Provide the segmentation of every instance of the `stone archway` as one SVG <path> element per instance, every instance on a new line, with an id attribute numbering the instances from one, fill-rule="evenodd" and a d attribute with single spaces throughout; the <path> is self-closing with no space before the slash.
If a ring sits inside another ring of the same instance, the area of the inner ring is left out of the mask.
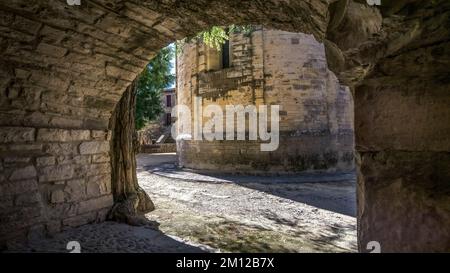
<path id="1" fill-rule="evenodd" d="M 109 122 L 113 109 L 127 87 L 157 51 L 170 42 L 193 34 L 212 25 L 251 23 L 284 30 L 308 33 L 325 43 L 330 67 L 344 84 L 351 86 L 355 97 L 356 145 L 359 169 L 358 188 L 358 214 L 360 250 L 364 250 L 368 241 L 380 241 L 383 251 L 443 251 L 449 249 L 450 239 L 447 228 L 450 224 L 449 200 L 450 100 L 448 95 L 449 31 L 449 1 L 422 1 L 406 0 L 373 8 L 361 0 L 255 1 L 195 1 L 81 0 L 81 6 L 69 6 L 64 0 L 50 2 L 17 0 L 1 2 L 1 72 L 0 84 L 2 93 L 0 105 L 1 182 L 0 241 L 42 232 L 56 232 L 63 228 L 103 219 L 113 204 L 111 186 Z"/>

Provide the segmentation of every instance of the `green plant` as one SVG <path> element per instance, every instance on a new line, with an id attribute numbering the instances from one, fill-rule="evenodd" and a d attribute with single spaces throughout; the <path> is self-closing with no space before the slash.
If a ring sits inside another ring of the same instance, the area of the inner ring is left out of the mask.
<path id="1" fill-rule="evenodd" d="M 249 25 L 243 26 L 231 25 L 227 27 L 218 26 L 214 26 L 207 30 L 203 31 L 199 33 L 193 37 L 188 37 L 181 40 L 177 41 L 177 54 L 179 54 L 184 44 L 194 39 L 198 39 L 203 41 L 207 45 L 212 48 L 214 48 L 219 51 L 221 51 L 222 46 L 229 38 L 230 34 L 237 33 L 243 33 L 244 35 L 248 35 L 254 30 L 254 26 Z"/>
<path id="2" fill-rule="evenodd" d="M 176 76 L 171 74 L 172 65 L 172 61 L 174 57 L 174 46 L 170 45 L 159 52 L 145 68 L 138 78 L 136 96 L 136 112 L 135 119 L 136 129 L 138 130 L 144 127 L 149 122 L 157 119 L 162 112 L 161 98 L 161 94 L 163 90 L 173 84 Z"/>

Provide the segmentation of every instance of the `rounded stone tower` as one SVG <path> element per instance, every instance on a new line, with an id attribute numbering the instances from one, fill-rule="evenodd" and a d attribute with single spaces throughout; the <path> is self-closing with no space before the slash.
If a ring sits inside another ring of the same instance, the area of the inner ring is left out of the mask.
<path id="1" fill-rule="evenodd" d="M 245 140 L 227 140 L 226 136 L 212 140 L 191 137 L 199 131 L 193 128 L 188 136 L 177 140 L 179 162 L 181 166 L 196 169 L 229 172 L 260 173 L 277 173 L 311 171 L 346 171 L 354 169 L 353 158 L 354 142 L 352 96 L 349 89 L 339 84 L 335 76 L 327 68 L 324 46 L 310 35 L 273 30 L 256 27 L 249 33 L 233 33 L 220 50 L 213 49 L 199 41 L 193 41 L 183 45 L 177 57 L 177 105 L 184 105 L 194 113 L 199 113 L 203 117 L 199 126 L 207 126 L 209 121 L 215 117 L 223 120 L 225 125 L 228 117 L 235 115 L 226 111 L 228 105 L 256 106 L 259 121 L 261 119 L 260 106 L 279 106 L 279 142 L 276 149 L 263 151 L 260 145 L 274 140 L 261 139 L 259 126 L 258 139 L 250 139 L 251 114 L 245 115 Z M 223 115 L 210 115 L 204 111 L 209 105 L 217 105 L 223 109 Z M 238 130 L 235 119 L 234 133 Z M 189 118 L 194 121 L 194 114 Z M 178 116 L 177 121 L 184 117 Z"/>

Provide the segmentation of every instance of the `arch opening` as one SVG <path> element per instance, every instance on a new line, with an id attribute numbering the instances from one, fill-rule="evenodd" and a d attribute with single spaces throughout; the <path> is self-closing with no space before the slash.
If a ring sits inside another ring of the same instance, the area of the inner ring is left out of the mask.
<path id="1" fill-rule="evenodd" d="M 363 252 L 368 241 L 378 240 L 385 251 L 448 251 L 449 240 L 446 228 L 449 224 L 448 209 L 449 115 L 448 82 L 448 21 L 449 5 L 447 1 L 406 1 L 374 7 L 362 1 L 268 1 L 264 3 L 233 1 L 146 2 L 86 0 L 79 6 L 68 6 L 64 0 L 45 4 L 39 1 L 2 1 L 0 8 L 2 15 L 1 54 L 1 166 L 1 211 L 0 240 L 3 249 L 11 238 L 24 238 L 104 219 L 113 204 L 110 158 L 110 143 L 109 118 L 124 91 L 156 52 L 171 41 L 188 36 L 211 25 L 258 24 L 273 28 L 312 34 L 320 41 L 324 42 L 330 68 L 343 84 L 350 86 L 355 98 L 355 125 L 358 174 L 358 227 L 359 249 Z"/>
<path id="2" fill-rule="evenodd" d="M 260 26 L 246 26 L 235 32 L 228 32 L 227 39 L 218 44 L 207 44 L 199 37 L 178 44 L 176 62 L 177 79 L 175 90 L 177 105 L 167 105 L 167 97 L 173 94 L 165 89 L 160 100 L 164 110 L 154 123 L 139 132 L 143 146 L 138 157 L 138 181 L 154 200 L 157 208 L 145 217 L 159 222 L 161 231 L 223 251 L 241 252 L 301 252 L 356 251 L 356 205 L 353 132 L 353 103 L 350 89 L 340 85 L 332 72 L 327 67 L 324 46 L 310 35 L 267 29 Z M 277 119 L 269 119 L 262 125 L 263 113 L 260 107 L 277 105 Z M 275 141 L 262 139 L 261 127 L 267 125 Z M 172 132 L 165 121 L 166 113 L 173 113 L 174 122 Z M 225 55 L 231 60 L 225 68 L 222 64 Z M 269 150 L 263 148 L 270 143 L 275 146 Z M 215 125 L 208 131 L 213 120 Z"/>

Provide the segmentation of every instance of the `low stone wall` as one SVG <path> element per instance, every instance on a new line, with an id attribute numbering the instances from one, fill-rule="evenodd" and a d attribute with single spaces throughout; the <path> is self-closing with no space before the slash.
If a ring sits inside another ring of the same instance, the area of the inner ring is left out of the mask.
<path id="1" fill-rule="evenodd" d="M 142 153 L 172 153 L 177 151 L 176 144 L 174 143 L 165 143 L 161 144 L 145 145 L 141 146 L 140 151 Z"/>
<path id="2" fill-rule="evenodd" d="M 191 169 L 196 169 L 217 171 L 233 173 L 249 173 L 253 174 L 264 173 L 290 173 L 314 171 L 349 171 L 354 170 L 353 137 L 352 133 L 333 136 L 329 135 L 315 136 L 310 135 L 296 136 L 281 136 L 278 149 L 272 152 L 260 152 L 260 146 L 262 142 L 258 141 L 182 141 L 178 143 L 178 150 L 180 165 Z"/>

